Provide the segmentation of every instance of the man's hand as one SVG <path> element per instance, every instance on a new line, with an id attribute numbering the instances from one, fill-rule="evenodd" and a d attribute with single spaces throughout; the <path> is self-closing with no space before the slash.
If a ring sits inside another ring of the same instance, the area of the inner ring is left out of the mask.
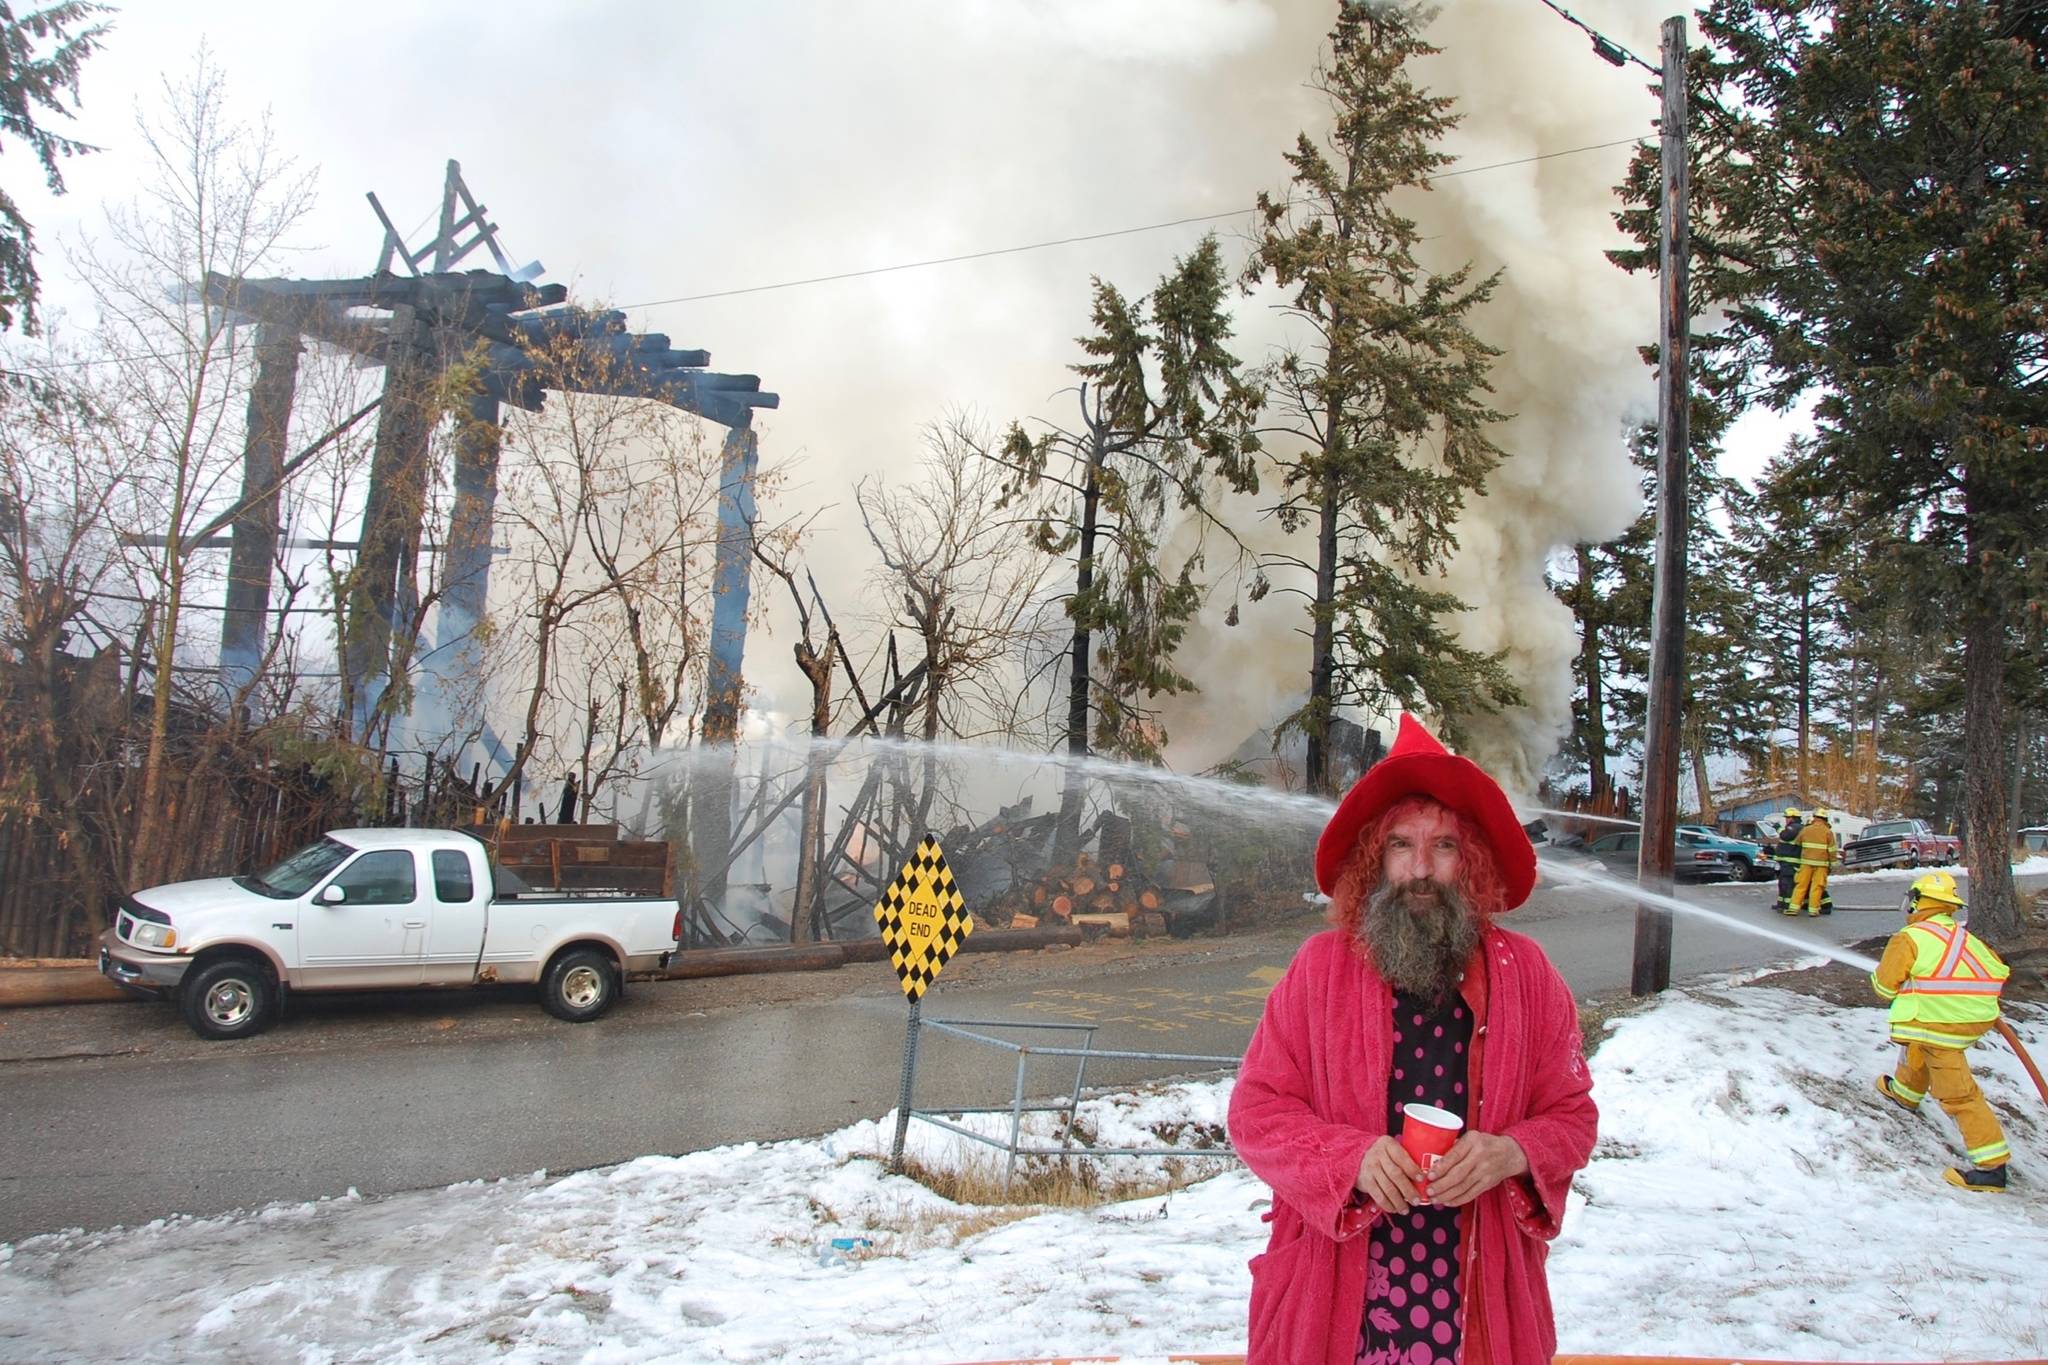
<path id="1" fill-rule="evenodd" d="M 1462 1134 L 1449 1151 L 1437 1163 L 1428 1181 L 1431 1203 L 1460 1208 L 1505 1180 L 1529 1172 L 1529 1164 L 1525 1151 L 1510 1137 L 1469 1131 Z"/>
<path id="2" fill-rule="evenodd" d="M 1416 1187 L 1422 1176 L 1421 1169 L 1395 1137 L 1382 1135 L 1369 1147 L 1362 1160 L 1355 1186 L 1381 1210 L 1391 1215 L 1406 1214 L 1416 1197 Z"/>

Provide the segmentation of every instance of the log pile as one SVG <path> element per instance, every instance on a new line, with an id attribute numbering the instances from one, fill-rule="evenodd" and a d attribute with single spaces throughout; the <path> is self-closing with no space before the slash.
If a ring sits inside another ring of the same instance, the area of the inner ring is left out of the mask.
<path id="1" fill-rule="evenodd" d="M 1094 854 L 1082 853 L 1071 867 L 1050 870 L 1041 877 L 1014 886 L 1000 908 L 1008 911 L 1010 927 L 1024 928 L 1066 923 L 1112 937 L 1138 937 L 1165 932 L 1164 889 L 1140 868 L 1124 862 L 1101 862 Z"/>
<path id="2" fill-rule="evenodd" d="M 1072 926 L 1089 936 L 1142 937 L 1163 932 L 1184 936 L 1215 922 L 1213 873 L 1196 855 L 1193 833 L 1178 823 L 1159 827 L 1150 839 L 1129 817 L 1106 811 L 1080 833 L 1082 851 L 1069 862 L 1053 863 L 1057 811 L 1033 816 L 1029 797 L 979 827 L 951 829 L 944 840 L 949 862 L 977 920 L 993 928 L 1031 929 Z"/>

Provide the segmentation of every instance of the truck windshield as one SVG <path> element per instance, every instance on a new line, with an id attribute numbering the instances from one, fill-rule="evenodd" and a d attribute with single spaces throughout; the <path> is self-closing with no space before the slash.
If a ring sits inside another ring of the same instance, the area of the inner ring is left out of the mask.
<path id="1" fill-rule="evenodd" d="M 354 850 L 333 838 L 324 838 L 318 842 L 307 846 L 259 874 L 235 878 L 236 882 L 245 888 L 273 898 L 288 899 L 303 895 L 350 856 Z"/>

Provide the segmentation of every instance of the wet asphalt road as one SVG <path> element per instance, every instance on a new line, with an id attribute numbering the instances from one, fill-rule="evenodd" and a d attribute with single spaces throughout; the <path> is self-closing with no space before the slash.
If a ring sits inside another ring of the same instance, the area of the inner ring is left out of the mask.
<path id="1" fill-rule="evenodd" d="M 906 1011 L 902 999 L 874 992 L 788 1004 L 691 1012 L 682 982 L 636 986 L 613 1016 L 579 1028 L 545 1018 L 527 997 L 317 1003 L 253 1045 L 197 1045 L 163 1005 L 92 1006 L 84 1033 L 70 1028 L 62 1057 L 35 1053 L 36 1011 L 19 1011 L 0 1036 L 0 1243 L 66 1227 L 97 1228 L 360 1191 L 367 1195 L 547 1169 L 562 1171 L 743 1141 L 816 1134 L 887 1112 L 896 1102 Z M 1243 1050 L 1266 992 L 1314 921 L 1244 941 L 1218 940 L 1215 953 L 1101 974 L 1087 967 L 1012 984 L 941 983 L 926 1000 L 926 1017 L 1090 1022 L 1099 1048 L 1233 1055 Z M 1634 909 L 1604 897 L 1543 891 L 1509 923 L 1541 941 L 1583 999 L 1627 993 Z M 1844 945 L 1890 933 L 1903 883 L 1847 884 L 1838 891 L 1840 914 L 1791 922 L 1769 911 L 1769 884 L 1700 888 L 1685 896 L 1746 922 Z M 1011 1056 L 927 1033 L 920 1057 L 920 1104 L 1006 1104 L 1015 1083 Z M 1799 949 L 1749 937 L 1732 927 L 1680 917 L 1674 938 L 1674 979 L 1795 959 Z M 1026 1078 L 1030 1094 L 1062 1093 L 1072 1085 L 1072 1062 L 1044 1060 Z M 1094 1063 L 1090 1085 L 1193 1069 L 1185 1066 Z M 161 1044 L 123 1053 L 151 1036 Z"/>

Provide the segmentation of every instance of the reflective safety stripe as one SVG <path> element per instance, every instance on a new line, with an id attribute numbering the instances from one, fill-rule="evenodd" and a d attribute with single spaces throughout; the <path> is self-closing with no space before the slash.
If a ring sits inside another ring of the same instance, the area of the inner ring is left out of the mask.
<path id="1" fill-rule="evenodd" d="M 1998 955 L 1956 923 L 1951 913 L 1943 911 L 1909 923 L 1903 931 L 1914 950 L 1914 960 L 1888 1010 L 1892 1037 L 1901 1042 L 1920 1042 L 1951 1049 L 1965 1048 L 2000 1018 L 1999 997 L 2010 970 Z"/>
<path id="2" fill-rule="evenodd" d="M 1977 1036 L 1945 1032 L 1906 1021 L 1894 1019 L 1891 1024 L 1890 1035 L 1893 1040 L 1899 1042 L 1914 1042 L 1956 1050 L 1966 1050 L 1977 1040 Z"/>
<path id="3" fill-rule="evenodd" d="M 1978 1148 L 1972 1148 L 1967 1151 L 1967 1158 L 1973 1164 L 1981 1167 L 1992 1161 L 2003 1159 L 2009 1159 L 2010 1151 L 2008 1144 L 2002 1137 L 1995 1142 Z"/>
<path id="4" fill-rule="evenodd" d="M 1926 995 L 1998 995 L 2010 970 L 1993 955 L 1993 962 L 1988 964 L 1972 945 L 1976 942 L 1966 930 L 1952 922 L 1945 925 L 1933 922 L 1947 915 L 1939 915 L 1908 927 L 1935 938 L 1942 953 L 1930 973 L 1909 978 L 1901 990 Z"/>
<path id="5" fill-rule="evenodd" d="M 1947 947 L 1933 975 L 1939 978 L 1952 977 L 1962 958 L 1967 945 L 1967 935 L 1960 927 L 1951 925 L 1946 933 Z"/>
<path id="6" fill-rule="evenodd" d="M 1892 1092 L 1898 1097 L 1909 1101 L 1915 1104 L 1921 1103 L 1925 1097 L 1925 1091 L 1916 1090 L 1903 1084 L 1894 1076 L 1889 1079 L 1889 1085 Z"/>

